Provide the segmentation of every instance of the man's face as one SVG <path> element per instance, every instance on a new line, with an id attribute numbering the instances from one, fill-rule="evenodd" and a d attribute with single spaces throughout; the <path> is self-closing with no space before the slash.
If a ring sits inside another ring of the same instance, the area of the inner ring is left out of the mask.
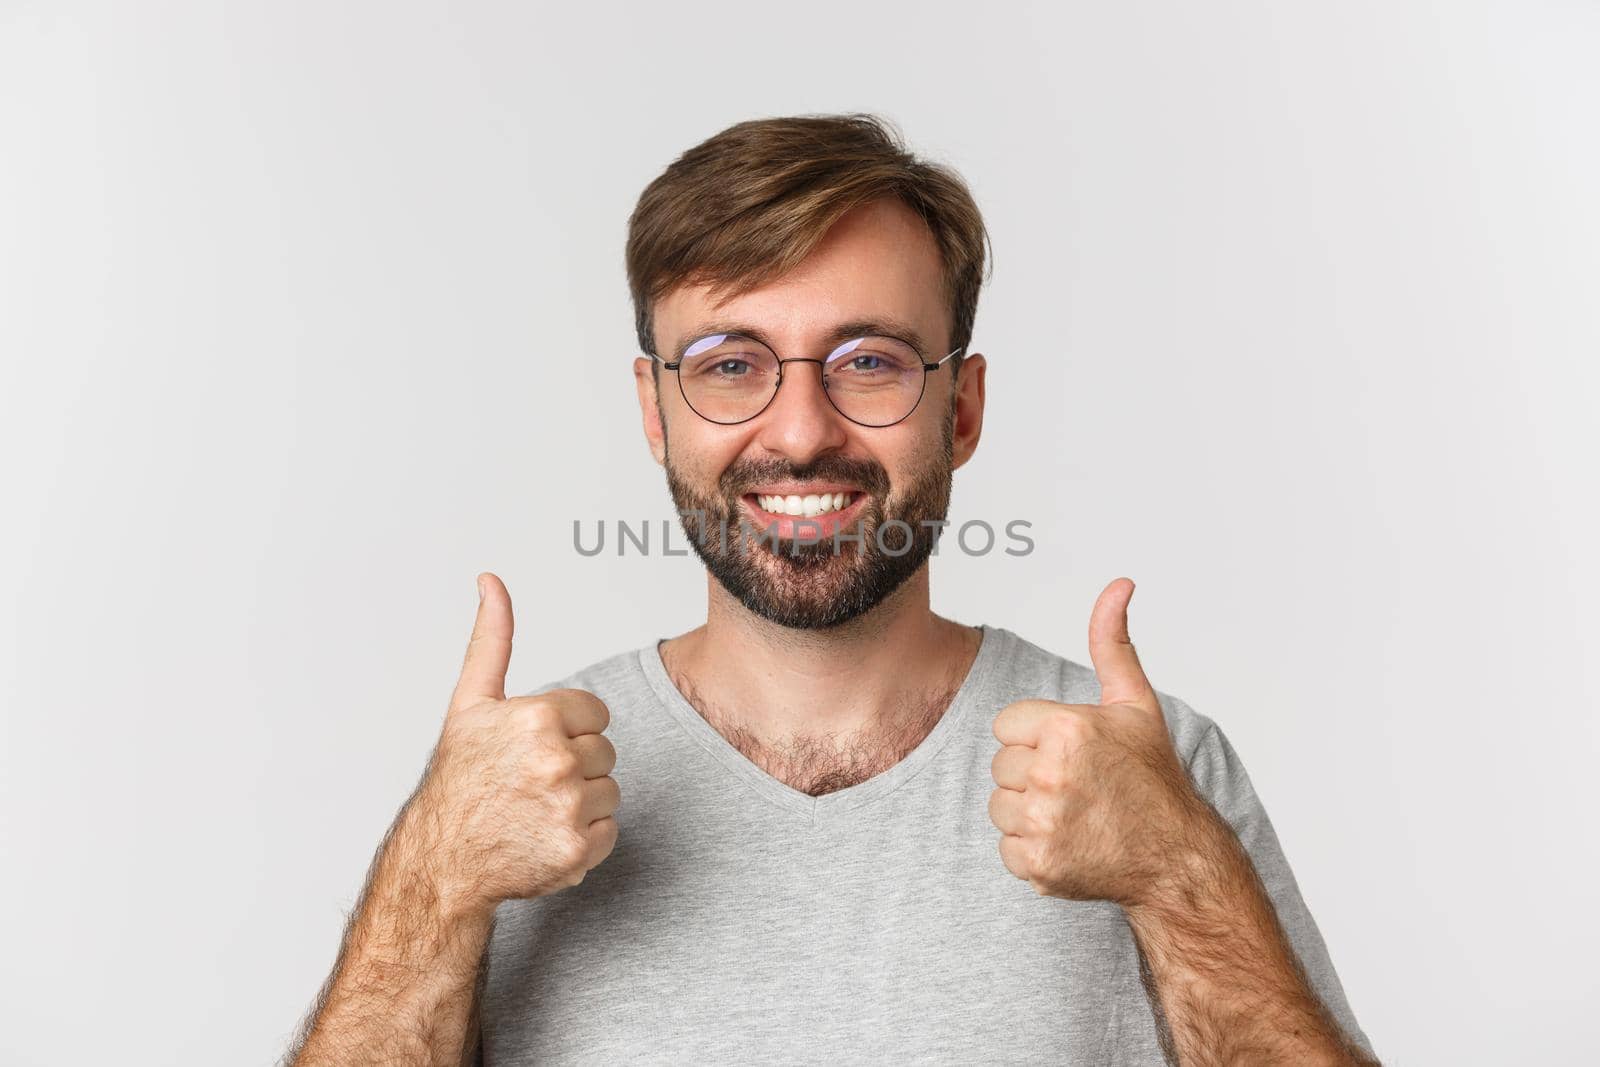
<path id="1" fill-rule="evenodd" d="M 981 424 L 983 356 L 967 355 L 958 387 L 947 364 L 928 375 L 926 392 L 909 418 L 888 427 L 863 427 L 841 416 L 824 392 L 818 363 L 785 363 L 778 393 L 758 417 L 732 426 L 707 422 L 687 406 L 673 371 L 660 371 L 658 392 L 649 357 L 634 361 L 645 430 L 694 549 L 726 591 L 756 614 L 787 627 L 811 629 L 840 625 L 874 608 L 924 564 L 948 510 L 952 471 L 970 457 Z M 924 222 L 896 199 L 860 206 L 839 220 L 804 263 L 789 274 L 746 295 L 716 304 L 704 286 L 682 287 L 656 303 L 655 349 L 670 361 L 682 343 L 739 322 L 769 338 L 780 358 L 824 359 L 833 346 L 824 339 L 841 322 L 905 323 L 919 335 L 929 362 L 949 352 L 949 312 L 944 299 L 939 252 Z M 823 495 L 845 491 L 850 502 L 835 516 L 815 515 L 811 528 L 777 518 L 760 504 L 763 497 Z"/>

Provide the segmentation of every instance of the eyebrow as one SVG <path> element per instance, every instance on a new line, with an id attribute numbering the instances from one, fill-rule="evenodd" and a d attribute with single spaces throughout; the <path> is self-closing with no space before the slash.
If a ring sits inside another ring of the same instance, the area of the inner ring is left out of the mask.
<path id="1" fill-rule="evenodd" d="M 848 321 L 836 325 L 821 336 L 821 344 L 833 345 L 864 335 L 886 336 L 908 342 L 926 359 L 927 347 L 922 335 L 907 322 L 891 317 L 880 317 L 876 319 Z M 680 360 L 689 346 L 699 339 L 718 334 L 735 334 L 759 341 L 775 351 L 779 348 L 761 326 L 729 319 L 704 323 L 680 338 L 674 347 L 672 360 Z"/>

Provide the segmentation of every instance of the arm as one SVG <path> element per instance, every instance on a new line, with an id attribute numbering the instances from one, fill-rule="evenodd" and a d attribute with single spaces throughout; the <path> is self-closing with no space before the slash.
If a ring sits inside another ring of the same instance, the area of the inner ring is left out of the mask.
<path id="1" fill-rule="evenodd" d="M 1161 706 L 1128 638 L 1126 608 L 1133 584 L 1119 579 L 1102 592 L 1091 619 L 1089 644 L 1101 690 L 1097 706 L 1028 699 L 1008 706 L 996 718 L 993 731 L 1003 746 L 994 758 L 990 817 L 1001 831 L 1000 853 L 1007 868 L 1041 894 L 1076 900 L 1107 900 L 1121 905 L 1130 924 L 1167 1058 L 1186 1063 L 1271 1062 L 1365 1064 L 1374 1062 L 1341 1029 L 1304 974 L 1249 854 L 1232 828 L 1197 789 L 1174 749 Z"/>
<path id="2" fill-rule="evenodd" d="M 1377 1064 L 1347 1036 L 1314 991 L 1277 917 L 1276 910 L 1244 848 L 1227 823 L 1203 801 L 1197 807 L 1181 861 L 1173 865 L 1172 874 L 1124 909 L 1140 952 L 1141 969 L 1167 1059 L 1175 1063 L 1276 1063 Z"/>
<path id="3" fill-rule="evenodd" d="M 610 712 L 597 696 L 568 688 L 507 700 L 504 691 L 513 627 L 510 599 L 497 577 L 480 577 L 480 604 L 474 632 L 438 743 L 420 784 L 397 818 L 376 857 L 334 968 L 287 1061 L 295 1067 L 368 1064 L 461 1066 L 479 1059 L 476 1010 L 495 909 L 502 900 L 543 896 L 575 885 L 610 853 L 617 837 L 618 785 L 610 776 L 617 755 L 603 733 Z"/>
<path id="4" fill-rule="evenodd" d="M 416 846 L 418 810 L 408 803 L 380 851 L 347 930 L 336 964 L 288 1060 L 299 1067 L 324 1064 L 391 1063 L 471 1065 L 477 1052 L 476 1006 L 486 947 L 492 927 L 492 911 L 446 897 Z"/>

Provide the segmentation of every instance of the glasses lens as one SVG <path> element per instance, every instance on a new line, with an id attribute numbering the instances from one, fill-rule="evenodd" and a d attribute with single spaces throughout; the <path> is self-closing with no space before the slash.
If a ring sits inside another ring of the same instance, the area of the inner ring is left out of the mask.
<path id="1" fill-rule="evenodd" d="M 849 341 L 835 349 L 825 364 L 824 379 L 830 398 L 844 416 L 862 424 L 882 426 L 897 422 L 909 415 L 920 399 L 925 383 L 924 362 L 916 350 L 904 342 L 889 337 L 869 336 Z"/>
<path id="2" fill-rule="evenodd" d="M 686 401 L 702 417 L 715 422 L 732 423 L 749 419 L 761 411 L 777 388 L 779 369 L 777 356 L 763 344 L 747 338 L 723 334 L 702 338 L 689 346 L 681 359 L 678 374 Z"/>

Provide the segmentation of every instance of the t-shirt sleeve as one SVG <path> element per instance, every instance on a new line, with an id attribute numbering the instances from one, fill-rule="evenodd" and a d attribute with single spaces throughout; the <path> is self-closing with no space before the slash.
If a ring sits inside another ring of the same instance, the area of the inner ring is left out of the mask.
<path id="1" fill-rule="evenodd" d="M 1301 894 L 1271 822 L 1235 749 L 1214 722 L 1207 723 L 1187 763 L 1192 779 L 1201 792 L 1232 827 L 1246 849 L 1276 909 L 1277 915 L 1314 989 L 1347 1034 L 1372 1055 L 1371 1043 L 1358 1025 L 1319 930 Z"/>

